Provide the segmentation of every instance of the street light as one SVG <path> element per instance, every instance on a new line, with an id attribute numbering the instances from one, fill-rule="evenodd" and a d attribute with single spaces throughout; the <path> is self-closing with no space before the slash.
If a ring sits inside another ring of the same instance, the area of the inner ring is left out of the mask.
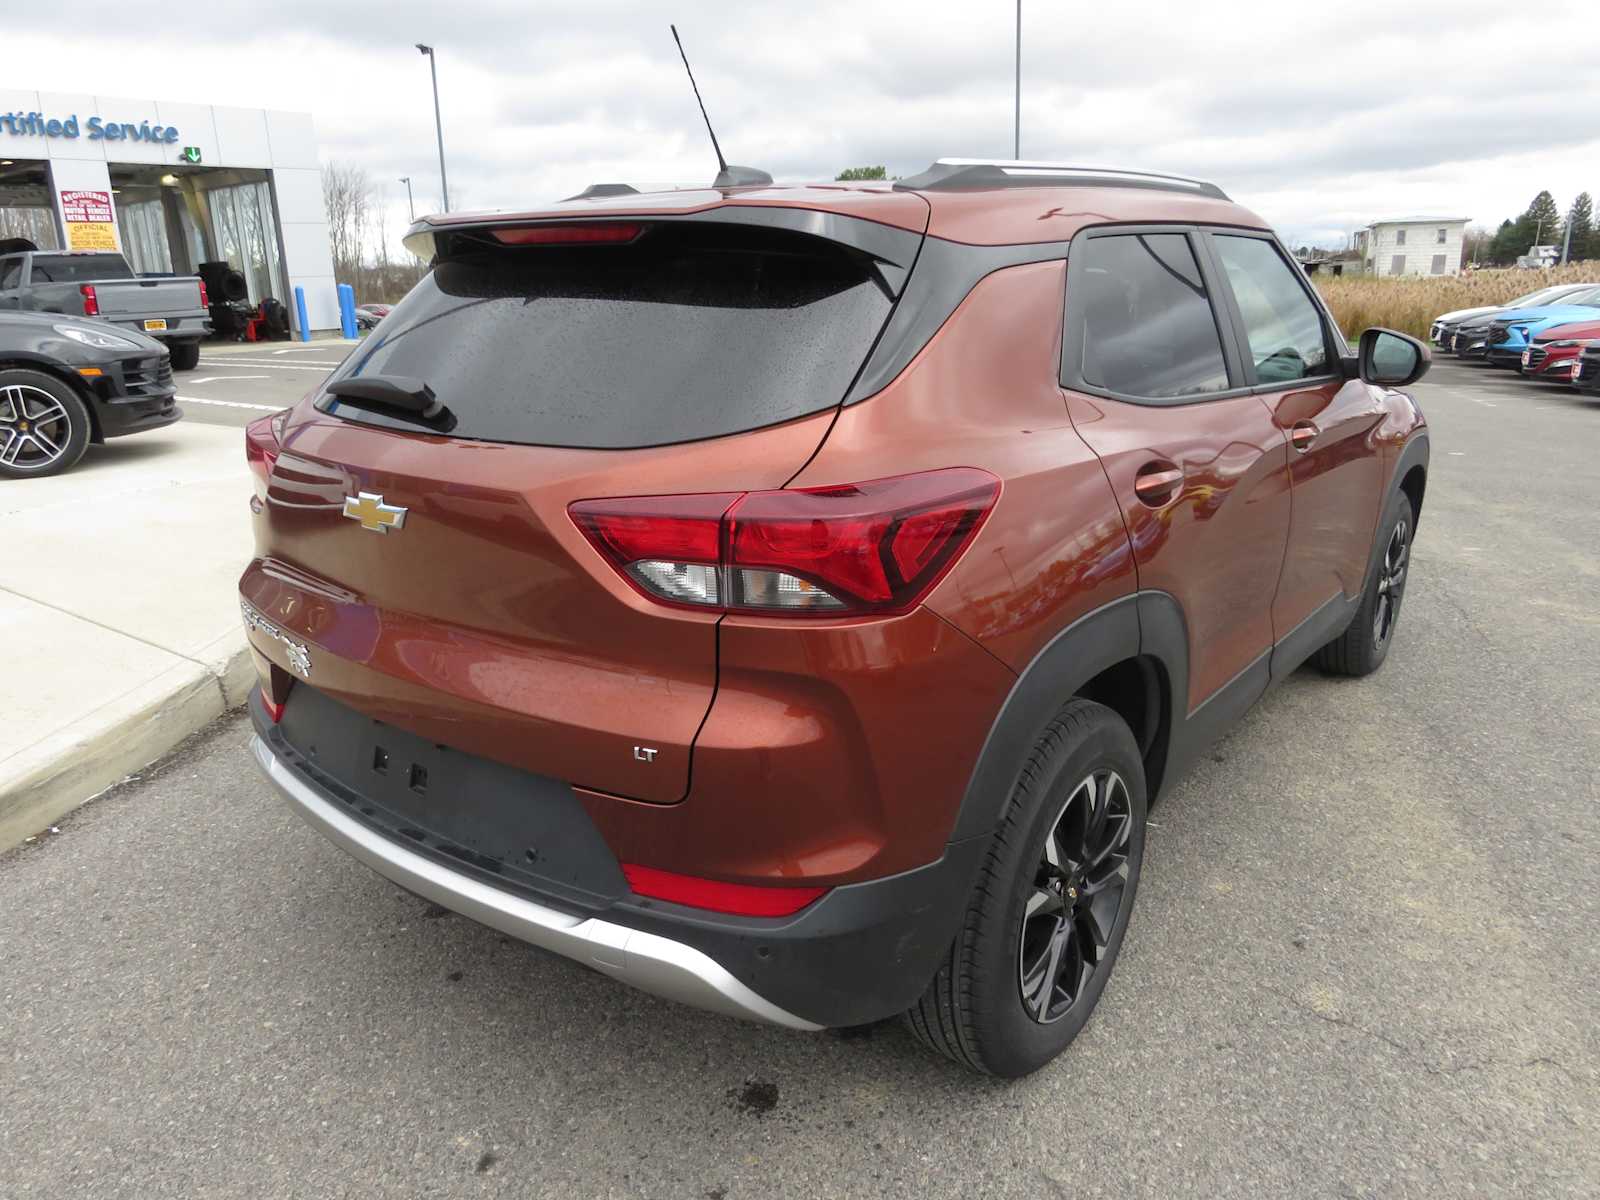
<path id="1" fill-rule="evenodd" d="M 414 204 L 410 177 L 400 177 L 398 181 L 406 185 L 408 200 L 408 207 L 411 221 L 415 223 L 415 217 Z"/>
<path id="2" fill-rule="evenodd" d="M 441 186 L 444 212 L 448 212 L 450 208 L 446 175 L 444 150 L 442 136 L 442 120 L 440 114 L 435 53 L 433 47 L 417 42 L 416 47 L 420 53 L 429 58 L 432 81 L 441 178 Z"/>

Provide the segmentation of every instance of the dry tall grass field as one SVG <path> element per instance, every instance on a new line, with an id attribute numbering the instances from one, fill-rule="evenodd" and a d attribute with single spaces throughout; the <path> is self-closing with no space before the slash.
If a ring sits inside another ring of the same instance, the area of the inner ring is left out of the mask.
<path id="1" fill-rule="evenodd" d="M 1593 281 L 1600 285 L 1600 261 L 1588 260 L 1546 270 L 1482 270 L 1466 275 L 1432 277 L 1313 276 L 1313 281 L 1350 339 L 1372 325 L 1390 328 L 1426 339 L 1432 319 L 1442 313 L 1458 309 L 1500 304 L 1545 286 Z"/>

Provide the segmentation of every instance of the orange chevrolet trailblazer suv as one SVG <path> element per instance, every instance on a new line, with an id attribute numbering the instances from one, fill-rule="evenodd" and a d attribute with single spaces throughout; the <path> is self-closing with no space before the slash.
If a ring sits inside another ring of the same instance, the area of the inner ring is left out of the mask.
<path id="1" fill-rule="evenodd" d="M 326 382 L 291 409 L 250 425 L 255 551 L 239 590 L 262 687 L 252 700 L 255 758 L 295 809 L 327 837 L 405 889 L 640 988 L 717 1011 L 809 1031 L 902 1014 L 925 1044 L 976 1070 L 1016 1077 L 1058 1055 L 1090 1017 L 1125 937 L 1141 870 L 1148 803 L 1226 726 L 1307 658 L 1334 674 L 1373 672 L 1392 645 L 1428 470 L 1428 433 L 1404 386 L 1427 370 L 1427 349 L 1405 335 L 1370 329 L 1355 352 L 1266 224 L 1203 181 L 1038 164 L 944 160 L 897 184 L 729 187 L 648 194 L 608 184 L 539 211 L 427 217 L 406 238 L 433 269 Z"/>

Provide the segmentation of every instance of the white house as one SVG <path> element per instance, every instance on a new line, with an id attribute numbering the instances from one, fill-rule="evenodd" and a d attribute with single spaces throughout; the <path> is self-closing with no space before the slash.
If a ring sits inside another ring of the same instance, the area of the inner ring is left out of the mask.
<path id="1" fill-rule="evenodd" d="M 1464 232 L 1470 218 L 1418 216 L 1376 221 L 1355 234 L 1355 247 L 1360 253 L 1366 272 L 1379 276 L 1404 275 L 1456 275 L 1462 266 Z"/>

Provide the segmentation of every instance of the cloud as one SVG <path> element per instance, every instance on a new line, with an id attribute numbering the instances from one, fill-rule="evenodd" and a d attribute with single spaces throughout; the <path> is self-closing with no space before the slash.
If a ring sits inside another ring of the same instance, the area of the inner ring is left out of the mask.
<path id="1" fill-rule="evenodd" d="M 363 165 L 386 190 L 393 234 L 405 224 L 403 175 L 412 177 L 420 209 L 439 205 L 431 90 L 416 40 L 436 45 L 452 196 L 476 207 L 528 206 L 566 195 L 595 180 L 703 184 L 716 168 L 666 24 L 677 21 L 727 155 L 786 179 L 830 177 L 843 166 L 875 162 L 909 175 L 940 155 L 1010 156 L 1012 141 L 1013 8 L 938 0 L 756 5 L 706 0 L 590 0 L 582 5 L 529 0 L 397 0 L 354 13 L 316 0 L 276 0 L 267 24 L 254 0 L 212 0 L 203 20 L 169 33 L 127 24 L 123 5 L 90 0 L 67 38 L 48 6 L 24 5 L 6 15 L 10 85 L 312 111 L 325 158 Z M 1211 178 L 1294 240 L 1330 240 L 1371 219 L 1410 210 L 1451 211 L 1490 225 L 1521 210 L 1544 187 L 1565 207 L 1580 188 L 1600 191 L 1600 71 L 1563 68 L 1546 57 L 1502 52 L 1484 36 L 1505 14 L 1489 0 L 1355 0 L 1323 10 L 1244 0 L 1230 4 L 1063 5 L 1024 0 L 1022 143 L 1024 157 L 1185 172 Z M 1540 29 L 1584 28 L 1587 3 L 1561 0 L 1540 7 Z"/>

